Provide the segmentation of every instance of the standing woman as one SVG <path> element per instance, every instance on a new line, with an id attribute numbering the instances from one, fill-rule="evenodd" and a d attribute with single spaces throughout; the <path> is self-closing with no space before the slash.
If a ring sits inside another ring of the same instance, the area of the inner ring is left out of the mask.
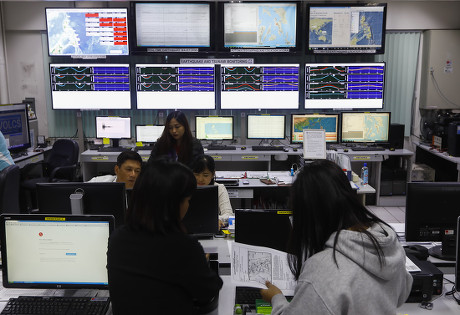
<path id="1" fill-rule="evenodd" d="M 203 249 L 199 242 L 185 233 L 181 222 L 187 211 L 192 193 L 196 188 L 196 180 L 191 170 L 180 163 L 164 159 L 160 159 L 151 162 L 143 169 L 134 186 L 131 202 L 126 218 L 126 224 L 116 229 L 109 238 L 107 262 L 109 289 L 114 314 L 197 314 L 210 311 L 209 306 L 218 306 L 215 299 L 222 285 L 222 281 L 218 275 L 210 269 Z"/>
<path id="2" fill-rule="evenodd" d="M 184 113 L 180 111 L 174 111 L 167 116 L 163 133 L 156 143 L 152 150 L 149 160 L 149 162 L 162 155 L 167 155 L 176 160 L 188 166 L 189 166 L 196 156 L 204 153 L 204 151 L 200 141 L 193 137 L 186 117 Z"/>
<path id="3" fill-rule="evenodd" d="M 396 309 L 405 302 L 411 290 L 413 278 L 405 269 L 405 253 L 393 229 L 363 206 L 358 200 L 341 168 L 333 162 L 325 160 L 319 160 L 306 165 L 299 173 L 293 185 L 291 200 L 293 213 L 293 227 L 290 241 L 288 261 L 297 283 L 292 301 L 288 302 L 277 287 L 267 282 L 268 289 L 260 290 L 264 299 L 271 302 L 273 307 L 272 314 L 396 314 Z"/>

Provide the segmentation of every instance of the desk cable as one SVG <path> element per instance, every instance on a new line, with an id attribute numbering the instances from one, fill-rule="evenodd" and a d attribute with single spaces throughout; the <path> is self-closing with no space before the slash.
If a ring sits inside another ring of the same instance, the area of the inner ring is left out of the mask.
<path id="1" fill-rule="evenodd" d="M 456 301 L 459 306 L 460 304 L 460 297 L 458 297 L 454 294 L 458 293 L 460 293 L 456 291 L 455 284 L 454 282 L 448 279 L 444 278 L 444 279 L 454 285 L 453 286 L 451 290 L 445 293 L 445 296 L 452 296 L 452 298 Z"/>

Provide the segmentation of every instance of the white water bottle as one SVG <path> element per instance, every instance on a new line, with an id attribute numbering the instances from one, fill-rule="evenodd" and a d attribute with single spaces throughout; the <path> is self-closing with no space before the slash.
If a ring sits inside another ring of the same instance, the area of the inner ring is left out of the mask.
<path id="1" fill-rule="evenodd" d="M 367 163 L 364 163 L 364 165 L 361 170 L 361 184 L 363 185 L 367 185 L 368 183 L 368 170 Z"/>

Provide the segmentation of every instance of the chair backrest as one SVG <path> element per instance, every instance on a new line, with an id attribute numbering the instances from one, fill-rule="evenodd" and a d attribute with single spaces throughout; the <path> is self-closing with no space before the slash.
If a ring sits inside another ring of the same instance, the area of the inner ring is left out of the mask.
<path id="1" fill-rule="evenodd" d="M 0 213 L 20 213 L 19 199 L 20 177 L 20 170 L 19 166 L 15 165 L 11 165 L 3 169 L 0 173 Z"/>
<path id="2" fill-rule="evenodd" d="M 78 144 L 75 140 L 69 139 L 58 139 L 53 145 L 53 147 L 48 158 L 48 164 L 50 168 L 50 172 L 57 167 L 65 166 L 69 166 L 77 164 L 78 160 L 79 152 L 79 148 Z"/>

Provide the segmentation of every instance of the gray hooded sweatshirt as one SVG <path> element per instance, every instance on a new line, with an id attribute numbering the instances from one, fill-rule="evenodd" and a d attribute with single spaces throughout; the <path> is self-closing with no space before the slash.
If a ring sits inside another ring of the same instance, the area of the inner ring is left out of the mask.
<path id="1" fill-rule="evenodd" d="M 344 230 L 340 232 L 336 248 L 336 256 L 338 268 L 333 259 L 333 244 L 336 233 L 332 234 L 326 243 L 325 249 L 307 259 L 303 264 L 292 301 L 289 303 L 282 294 L 275 295 L 272 299 L 273 310 L 271 314 L 316 314 L 320 315 L 329 314 L 354 314 L 359 315 L 396 314 L 396 308 L 402 305 L 406 300 L 411 290 L 413 278 L 405 269 L 405 252 L 392 229 L 382 224 L 374 224 L 368 230 L 379 242 L 385 256 L 385 264 L 381 267 L 376 251 L 370 239 L 364 234 L 356 231 Z"/>

